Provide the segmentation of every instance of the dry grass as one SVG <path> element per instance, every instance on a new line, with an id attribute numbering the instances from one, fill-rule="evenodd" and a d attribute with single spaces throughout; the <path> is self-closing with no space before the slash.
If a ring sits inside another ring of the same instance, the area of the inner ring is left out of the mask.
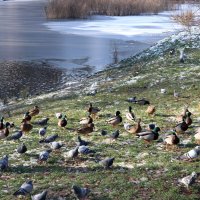
<path id="1" fill-rule="evenodd" d="M 65 18 L 85 18 L 93 14 L 116 16 L 137 15 L 143 13 L 158 13 L 159 11 L 166 10 L 172 7 L 174 1 L 164 0 L 49 0 L 49 1 L 45 9 L 47 17 L 48 18 L 54 19 Z"/>

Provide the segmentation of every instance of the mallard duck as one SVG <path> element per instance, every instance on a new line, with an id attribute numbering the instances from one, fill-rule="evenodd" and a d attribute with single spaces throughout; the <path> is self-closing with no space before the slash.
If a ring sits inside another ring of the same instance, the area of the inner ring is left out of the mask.
<path id="1" fill-rule="evenodd" d="M 148 115 L 154 115 L 154 114 L 156 110 L 155 106 L 153 105 L 149 105 L 146 111 L 147 114 L 148 112 Z"/>
<path id="2" fill-rule="evenodd" d="M 31 117 L 39 114 L 40 111 L 38 106 L 33 106 L 35 107 L 29 110 L 29 114 Z"/>
<path id="3" fill-rule="evenodd" d="M 91 116 L 90 115 L 86 118 L 82 118 L 79 123 L 80 123 L 80 125 L 86 126 L 91 123 L 93 123 L 93 120 Z"/>
<path id="4" fill-rule="evenodd" d="M 177 124 L 175 128 L 174 129 L 177 134 L 181 134 L 185 132 L 188 128 L 188 126 L 184 119 L 183 120 L 181 123 Z"/>
<path id="5" fill-rule="evenodd" d="M 191 112 L 187 112 L 186 114 L 185 121 L 188 126 L 190 126 L 192 123 L 191 114 L 192 116 Z"/>
<path id="6" fill-rule="evenodd" d="M 27 121 L 31 121 L 31 117 L 32 118 L 29 112 L 26 112 L 24 115 L 24 119 Z"/>
<path id="7" fill-rule="evenodd" d="M 77 129 L 77 133 L 84 134 L 88 134 L 94 131 L 94 124 L 92 123 L 88 124 L 87 126 Z"/>
<path id="8" fill-rule="evenodd" d="M 67 123 L 66 115 L 64 115 L 64 117 L 58 121 L 58 126 L 62 127 L 66 127 Z"/>
<path id="9" fill-rule="evenodd" d="M 0 124 L 0 130 L 4 129 L 4 117 L 1 117 Z"/>
<path id="10" fill-rule="evenodd" d="M 170 146 L 174 145 L 173 146 L 177 145 L 180 141 L 180 140 L 174 131 L 172 134 L 166 136 L 164 140 L 165 145 L 166 143 L 166 149 L 170 144 Z"/>
<path id="11" fill-rule="evenodd" d="M 33 126 L 30 124 L 29 123 L 29 122 L 24 119 L 23 119 L 21 123 L 21 126 L 20 127 L 22 132 L 28 132 L 32 130 Z"/>
<path id="12" fill-rule="evenodd" d="M 109 118 L 111 119 L 106 120 L 107 123 L 113 125 L 111 126 L 115 126 L 122 122 L 122 117 L 119 115 L 121 114 L 120 111 L 117 111 L 115 117 Z"/>
<path id="13" fill-rule="evenodd" d="M 90 103 L 90 105 L 87 111 L 90 113 L 88 114 L 93 116 L 93 118 L 96 118 L 96 114 L 101 110 L 99 108 L 95 107 L 92 106 L 92 103 Z"/>
<path id="14" fill-rule="evenodd" d="M 138 137 L 142 139 L 146 142 L 151 142 L 153 140 L 157 140 L 159 136 L 159 133 L 157 133 L 161 130 L 160 129 L 159 127 L 155 127 L 155 129 L 151 131 L 141 132 L 136 134 Z"/>
<path id="15" fill-rule="evenodd" d="M 188 113 L 188 109 L 189 108 L 185 107 L 182 114 L 177 116 L 176 119 L 177 122 L 182 122 L 184 117 L 185 120 L 186 116 L 187 111 Z"/>
<path id="16" fill-rule="evenodd" d="M 129 112 L 126 113 L 126 118 L 131 121 L 134 121 L 135 119 L 135 115 L 132 111 L 132 107 L 130 105 L 129 108 Z"/>
<path id="17" fill-rule="evenodd" d="M 4 129 L 0 130 L 0 139 L 4 139 L 5 138 L 9 135 L 9 127 L 10 123 L 8 122 L 7 122 Z"/>
<path id="18" fill-rule="evenodd" d="M 194 138 L 195 138 L 196 143 L 200 145 L 200 127 L 196 129 L 195 132 Z"/>
<path id="19" fill-rule="evenodd" d="M 140 133 L 142 130 L 142 128 L 140 124 L 141 123 L 141 119 L 138 119 L 138 121 L 136 125 L 135 126 L 129 125 L 131 126 L 127 127 L 126 131 L 132 134 Z"/>

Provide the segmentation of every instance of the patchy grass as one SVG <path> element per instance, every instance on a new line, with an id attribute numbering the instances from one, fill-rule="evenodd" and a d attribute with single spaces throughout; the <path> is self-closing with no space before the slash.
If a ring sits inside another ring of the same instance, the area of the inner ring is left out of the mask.
<path id="1" fill-rule="evenodd" d="M 184 162 L 176 160 L 176 157 L 186 152 L 196 145 L 193 140 L 194 128 L 199 126 L 198 116 L 200 115 L 199 103 L 200 93 L 199 76 L 200 78 L 200 50 L 196 48 L 187 48 L 186 51 L 188 58 L 184 64 L 180 64 L 178 59 L 179 53 L 177 52 L 171 56 L 166 49 L 161 56 L 157 55 L 150 58 L 146 58 L 127 60 L 122 62 L 119 68 L 109 69 L 96 75 L 96 76 L 87 79 L 87 84 L 90 79 L 91 84 L 98 80 L 99 86 L 98 93 L 94 96 L 88 96 L 80 92 L 80 95 L 54 100 L 55 99 L 38 101 L 41 111 L 39 115 L 33 118 L 33 122 L 44 117 L 49 117 L 50 119 L 47 130 L 47 136 L 57 132 L 60 135 L 58 141 L 62 141 L 65 145 L 59 153 L 52 152 L 47 164 L 39 165 L 36 161 L 38 153 L 45 149 L 49 149 L 48 145 L 44 145 L 38 144 L 39 138 L 38 131 L 40 127 L 35 124 L 32 131 L 21 139 L 27 146 L 29 150 L 26 155 L 18 155 L 15 151 L 19 142 L 12 142 L 4 140 L 0 140 L 0 156 L 8 154 L 9 158 L 10 166 L 8 171 L 1 173 L 0 178 L 0 193 L 1 199 L 8 200 L 13 199 L 12 193 L 27 179 L 32 179 L 34 186 L 33 194 L 40 192 L 45 189 L 49 189 L 48 199 L 74 199 L 71 189 L 72 184 L 77 184 L 92 189 L 88 199 L 98 200 L 137 199 L 159 199 L 166 200 L 173 199 L 190 200 L 199 199 L 200 191 L 199 178 L 189 191 L 178 183 L 177 179 L 187 175 L 194 171 L 199 172 L 199 160 L 195 162 Z M 161 129 L 160 137 L 176 125 L 174 118 L 176 115 L 181 114 L 185 105 L 189 105 L 189 109 L 193 114 L 193 123 L 185 135 L 180 135 L 182 144 L 185 140 L 190 140 L 186 146 L 180 145 L 178 149 L 174 151 L 166 151 L 162 142 L 155 141 L 147 147 L 144 143 L 133 135 L 128 134 L 124 129 L 122 124 L 115 128 L 113 128 L 105 123 L 109 116 L 114 114 L 117 110 L 121 111 L 124 123 L 126 121 L 125 115 L 130 105 L 132 106 L 137 118 L 142 118 L 142 127 L 145 128 L 150 123 L 156 123 Z M 76 146 L 77 133 L 73 130 L 79 127 L 79 119 L 88 115 L 86 110 L 90 102 L 101 109 L 98 119 L 95 120 L 95 131 L 87 136 L 82 136 L 83 139 L 91 141 L 90 148 L 97 152 L 92 156 L 79 156 L 74 160 L 70 160 L 65 157 L 67 151 Z M 128 103 L 126 99 L 135 96 L 139 99 L 144 97 L 150 100 L 151 103 L 156 106 L 156 115 L 150 118 L 145 112 L 147 106 L 140 106 L 136 104 Z M 5 120 L 15 121 L 16 126 L 12 133 L 19 129 L 20 123 L 24 112 L 33 106 L 27 105 L 16 108 L 10 111 L 11 117 Z M 107 136 L 101 136 L 99 132 L 103 129 L 107 130 L 110 134 L 117 129 L 121 130 L 119 139 L 111 144 L 108 142 Z M 109 170 L 105 170 L 99 165 L 97 161 L 106 157 L 116 157 L 113 167 Z M 61 112 L 67 115 L 68 121 L 67 129 L 62 129 L 57 126 L 56 112 Z M 178 100 L 174 99 L 173 94 L 174 89 L 182 94 Z M 165 88 L 168 92 L 164 94 L 159 93 L 161 88 Z M 8 116 L 5 110 L 4 117 Z"/>

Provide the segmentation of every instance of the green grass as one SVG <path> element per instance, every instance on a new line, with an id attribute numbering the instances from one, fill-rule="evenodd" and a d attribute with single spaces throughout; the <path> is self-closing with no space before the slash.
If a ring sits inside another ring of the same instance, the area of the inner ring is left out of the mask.
<path id="1" fill-rule="evenodd" d="M 185 64 L 180 64 L 178 60 L 178 53 L 173 56 L 169 56 L 167 52 L 161 58 L 155 57 L 148 60 L 140 60 L 132 64 L 122 63 L 120 68 L 107 70 L 98 74 L 98 80 L 102 80 L 100 83 L 100 89 L 96 96 L 88 96 L 83 94 L 60 99 L 43 100 L 38 102 L 41 111 L 39 115 L 33 118 L 33 122 L 44 117 L 49 117 L 50 119 L 47 131 L 47 136 L 57 132 L 60 135 L 58 141 L 62 141 L 66 146 L 58 153 L 52 153 L 47 163 L 43 165 L 35 164 L 30 164 L 30 158 L 35 159 L 38 153 L 43 149 L 48 149 L 47 145 L 38 145 L 39 138 L 38 134 L 39 126 L 35 125 L 32 131 L 21 140 L 27 145 L 29 151 L 26 155 L 12 156 L 19 143 L 3 140 L 0 141 L 0 156 L 7 154 L 10 156 L 10 166 L 8 171 L 1 173 L 0 178 L 0 195 L 1 199 L 6 200 L 14 199 L 12 193 L 27 179 L 32 179 L 34 186 L 33 194 L 40 192 L 45 189 L 49 190 L 48 199 L 59 199 L 60 196 L 66 199 L 75 199 L 71 190 L 72 184 L 77 184 L 81 186 L 91 188 L 91 193 L 88 199 L 99 200 L 138 199 L 187 200 L 199 199 L 200 191 L 199 178 L 197 183 L 191 187 L 190 191 L 177 183 L 178 178 L 188 175 L 193 171 L 199 172 L 199 161 L 193 162 L 184 162 L 176 160 L 175 158 L 191 149 L 195 145 L 192 136 L 194 133 L 194 126 L 199 126 L 197 119 L 200 113 L 199 106 L 200 91 L 199 76 L 200 67 L 199 63 L 200 57 L 200 49 L 187 49 L 187 53 L 189 57 Z M 121 110 L 123 121 L 126 121 L 125 116 L 129 105 L 133 105 L 132 106 L 137 118 L 141 117 L 143 129 L 150 123 L 156 123 L 161 129 L 161 136 L 168 130 L 172 129 L 177 123 L 170 119 L 181 113 L 185 105 L 189 105 L 189 109 L 193 114 L 193 124 L 188 131 L 192 135 L 186 134 L 180 136 L 181 142 L 185 139 L 191 138 L 191 144 L 183 148 L 179 148 L 175 151 L 168 151 L 163 147 L 159 148 L 157 140 L 147 147 L 143 141 L 139 140 L 133 135 L 128 134 L 124 129 L 122 124 L 115 129 L 105 123 L 105 120 L 109 118 L 109 114 L 114 115 L 117 110 Z M 64 156 L 67 151 L 75 146 L 77 135 L 74 129 L 79 127 L 79 119 L 88 115 L 86 111 L 90 101 L 99 108 L 101 108 L 99 118 L 95 120 L 95 132 L 81 138 L 91 141 L 90 147 L 96 151 L 95 156 L 80 156 L 74 160 L 69 160 Z M 145 111 L 147 107 L 129 103 L 125 100 L 136 95 L 138 99 L 144 97 L 150 100 L 151 103 L 156 106 L 156 113 L 155 117 L 148 117 Z M 18 130 L 24 112 L 33 106 L 31 105 L 16 108 L 10 111 L 11 117 L 5 120 L 14 121 L 16 125 L 15 129 Z M 119 139 L 111 144 L 107 142 L 107 138 L 100 135 L 101 129 L 105 129 L 110 133 L 117 129 L 121 130 Z M 107 157 L 115 157 L 116 159 L 112 168 L 108 170 L 103 169 L 96 161 Z M 56 112 L 61 112 L 66 114 L 68 119 L 67 129 L 62 129 L 57 126 Z M 174 89 L 180 92 L 181 96 L 178 100 L 174 99 L 173 94 Z M 168 93 L 164 94 L 159 93 L 161 88 L 166 88 Z M 90 78 L 91 82 L 97 80 L 96 76 Z M 136 77 L 140 77 L 134 82 L 128 82 Z M 109 81 L 102 81 L 107 77 L 112 79 Z M 7 116 L 5 111 L 4 115 Z"/>

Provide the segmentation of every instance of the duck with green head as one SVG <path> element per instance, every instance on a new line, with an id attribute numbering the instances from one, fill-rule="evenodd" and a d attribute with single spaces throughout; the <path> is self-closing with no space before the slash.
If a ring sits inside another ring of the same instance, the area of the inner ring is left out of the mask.
<path id="1" fill-rule="evenodd" d="M 117 111 L 115 116 L 105 121 L 108 122 L 106 123 L 113 125 L 111 126 L 115 126 L 121 123 L 122 121 L 122 117 L 119 115 L 121 114 L 120 111 Z"/>

